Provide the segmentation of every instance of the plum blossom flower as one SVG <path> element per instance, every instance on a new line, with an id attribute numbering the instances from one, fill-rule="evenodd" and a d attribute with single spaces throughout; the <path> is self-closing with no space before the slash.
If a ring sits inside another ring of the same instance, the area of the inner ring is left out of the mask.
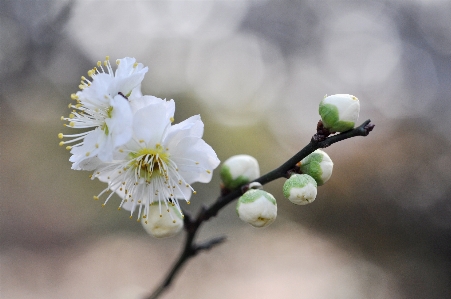
<path id="1" fill-rule="evenodd" d="M 254 157 L 247 155 L 242 154 L 240 155 L 236 155 L 229 158 L 224 162 L 220 170 L 220 174 L 224 187 L 232 190 L 247 183 L 256 179 L 260 176 L 260 171 L 258 161 Z"/>
<path id="2" fill-rule="evenodd" d="M 99 160 L 105 162 L 112 160 L 114 149 L 130 140 L 132 136 L 132 128 L 133 112 L 128 98 L 136 93 L 140 95 L 140 85 L 148 68 L 139 63 L 133 58 L 127 57 L 116 61 L 118 67 L 114 72 L 107 55 L 103 64 L 99 61 L 95 67 L 87 72 L 92 79 L 90 80 L 83 76 L 79 86 L 81 90 L 70 97 L 77 102 L 68 106 L 74 109 L 69 116 L 60 119 L 70 122 L 64 126 L 80 129 L 93 129 L 76 134 L 59 134 L 58 138 L 72 138 L 65 141 L 61 141 L 59 145 L 70 144 L 75 144 L 67 147 L 72 153 L 70 160 L 73 164 L 71 169 L 78 169 L 91 170 L 89 165 L 98 164 Z"/>
<path id="3" fill-rule="evenodd" d="M 337 132 L 344 132 L 353 128 L 359 116 L 360 108 L 360 104 L 358 98 L 352 95 L 346 94 L 337 94 L 333 95 L 324 97 L 319 106 L 319 112 L 322 121 L 325 128 L 329 129 L 332 133 Z"/>
<path id="4" fill-rule="evenodd" d="M 159 238 L 165 238 L 173 236 L 179 233 L 183 228 L 184 223 L 182 214 L 179 211 L 175 206 L 170 206 L 168 211 L 161 213 L 159 208 L 159 204 L 154 203 L 149 206 L 149 213 L 145 219 L 141 222 L 146 232 L 154 237 Z"/>
<path id="5" fill-rule="evenodd" d="M 238 199 L 236 207 L 236 211 L 238 215 L 241 220 L 250 224 L 255 227 L 265 227 L 269 225 L 274 222 L 277 216 L 277 203 L 273 195 L 263 190 L 259 189 L 249 189 Z"/>
<path id="6" fill-rule="evenodd" d="M 97 199 L 109 191 L 114 191 L 106 197 L 105 204 L 115 192 L 123 199 L 118 207 L 131 211 L 131 218 L 134 211 L 138 208 L 138 219 L 146 219 L 150 212 L 151 203 L 158 203 L 160 216 L 163 208 L 168 211 L 171 206 L 176 208 L 181 213 L 178 199 L 189 202 L 191 195 L 195 192 L 191 185 L 195 182 L 208 183 L 211 179 L 213 170 L 218 166 L 220 161 L 212 148 L 202 139 L 203 131 L 203 123 L 197 114 L 178 124 L 172 125 L 174 109 L 165 101 L 152 101 L 152 103 L 136 111 L 133 121 L 133 128 L 134 136 L 130 141 L 118 148 L 111 162 L 101 163 L 96 169 L 92 177 L 108 183 L 108 187 L 93 198 Z M 171 212 L 169 217 L 173 217 Z"/>

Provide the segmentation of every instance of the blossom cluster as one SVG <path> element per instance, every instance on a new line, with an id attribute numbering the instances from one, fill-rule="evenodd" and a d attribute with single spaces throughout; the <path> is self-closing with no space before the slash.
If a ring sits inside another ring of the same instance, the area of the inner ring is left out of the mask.
<path id="1" fill-rule="evenodd" d="M 116 61 L 117 67 L 114 71 L 108 56 L 105 61 L 97 63 L 96 67 L 88 71 L 89 78 L 81 77 L 80 91 L 71 95 L 73 101 L 68 106 L 72 110 L 68 117 L 61 117 L 67 127 L 78 130 L 75 134 L 59 134 L 60 146 L 65 145 L 71 154 L 72 169 L 92 171 L 91 178 L 107 183 L 107 187 L 93 198 L 97 200 L 104 197 L 104 205 L 115 193 L 122 199 L 118 207 L 130 211 L 130 219 L 137 210 L 137 219 L 150 227 L 151 233 L 158 237 L 165 237 L 180 229 L 183 225 L 183 214 L 178 200 L 189 202 L 192 195 L 196 193 L 191 185 L 195 182 L 209 182 L 212 177 L 212 172 L 220 163 L 214 150 L 202 139 L 204 126 L 199 114 L 174 125 L 175 104 L 173 100 L 167 100 L 148 95 L 142 95 L 141 84 L 148 69 L 133 58 L 127 57 Z M 168 222 L 174 225 L 161 225 Z"/>

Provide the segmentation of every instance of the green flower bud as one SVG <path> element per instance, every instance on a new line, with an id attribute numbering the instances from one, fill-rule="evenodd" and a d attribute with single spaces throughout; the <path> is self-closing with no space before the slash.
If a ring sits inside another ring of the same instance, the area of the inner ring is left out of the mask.
<path id="1" fill-rule="evenodd" d="M 257 160 L 251 156 L 247 155 L 235 155 L 226 160 L 223 164 L 220 171 L 220 175 L 225 188 L 232 190 L 240 186 L 248 183 L 254 180 L 260 176 L 259 164 Z"/>
<path id="2" fill-rule="evenodd" d="M 333 163 L 329 156 L 323 151 L 318 149 L 303 159 L 300 163 L 300 169 L 303 174 L 307 174 L 314 178 L 318 186 L 322 185 L 329 180 L 332 174 L 333 167 Z"/>
<path id="3" fill-rule="evenodd" d="M 169 205 L 167 209 L 164 203 L 161 203 L 161 211 L 158 202 L 153 202 L 149 207 L 149 214 L 142 217 L 141 222 L 143 226 L 147 233 L 157 238 L 164 238 L 174 236 L 182 230 L 184 224 L 183 217 L 176 206 Z"/>
<path id="4" fill-rule="evenodd" d="M 256 189 L 250 189 L 241 196 L 238 200 L 236 208 L 237 213 L 241 220 L 250 224 L 255 227 L 264 227 L 269 225 L 276 219 L 277 213 L 277 204 L 275 198 L 269 193 L 262 190 Z"/>
<path id="5" fill-rule="evenodd" d="M 301 205 L 305 205 L 314 201 L 316 197 L 317 193 L 317 184 L 315 180 L 310 176 L 306 174 L 295 174 L 285 181 L 283 188 L 283 193 L 285 197 L 295 204 Z"/>
<path id="6" fill-rule="evenodd" d="M 354 127 L 359 115 L 360 106 L 359 101 L 356 97 L 348 94 L 337 94 L 335 95 L 327 96 L 320 102 L 319 109 L 319 113 L 325 128 L 329 129 L 332 132 L 344 132 L 354 128 Z"/>

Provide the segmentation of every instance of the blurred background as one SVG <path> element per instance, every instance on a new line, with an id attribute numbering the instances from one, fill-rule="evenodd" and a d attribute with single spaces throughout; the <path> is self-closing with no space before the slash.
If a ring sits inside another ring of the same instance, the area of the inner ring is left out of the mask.
<path id="1" fill-rule="evenodd" d="M 180 250 L 184 236 L 161 240 L 146 235 L 139 222 L 129 220 L 127 212 L 117 210 L 120 200 L 116 196 L 103 208 L 91 198 L 105 186 L 88 178 L 89 173 L 70 170 L 69 153 L 58 145 L 57 133 L 70 131 L 61 124 L 60 115 L 69 115 L 70 94 L 77 91 L 80 77 L 108 54 L 113 60 L 130 55 L 150 68 L 143 82 L 143 93 L 176 100 L 176 123 L 199 113 L 205 124 L 205 139 L 215 150 L 222 161 L 235 154 L 249 154 L 258 158 L 263 174 L 275 168 L 308 143 L 316 128 L 319 101 L 327 94 L 348 93 L 359 97 L 361 105 L 360 123 L 370 118 L 377 127 L 367 138 L 359 137 L 335 144 L 326 150 L 335 163 L 334 174 L 327 184 L 319 188 L 316 201 L 308 206 L 296 206 L 283 198 L 280 179 L 264 187 L 278 199 L 278 220 L 267 229 L 254 229 L 236 217 L 234 202 L 201 228 L 199 241 L 221 235 L 229 236 L 226 243 L 196 257 L 185 266 L 171 289 L 161 298 L 451 298 L 451 133 L 451 2 L 438 0 L 387 1 L 249 1 L 132 1 L 0 0 L 0 108 L 1 168 L 0 235 L 0 297 L 4 299 L 79 298 L 141 298 L 155 287 L 167 272 Z M 194 213 L 203 204 L 211 204 L 219 193 L 219 176 L 217 171 L 211 184 L 195 184 L 197 194 L 185 209 Z"/>

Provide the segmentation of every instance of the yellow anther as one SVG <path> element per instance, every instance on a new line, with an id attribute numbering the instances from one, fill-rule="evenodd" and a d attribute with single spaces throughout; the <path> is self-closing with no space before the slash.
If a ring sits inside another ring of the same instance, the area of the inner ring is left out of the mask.
<path id="1" fill-rule="evenodd" d="M 89 77 L 93 77 L 94 71 L 94 69 L 92 69 L 87 72 L 87 73 Z"/>
<path id="2" fill-rule="evenodd" d="M 136 61 L 133 65 L 133 68 L 135 68 L 139 65 L 138 64 Z"/>
<path id="3" fill-rule="evenodd" d="M 111 58 L 109 56 L 106 56 L 105 60 L 107 61 Z"/>
<path id="4" fill-rule="evenodd" d="M 100 62 L 102 61 L 98 61 L 97 64 L 98 67 L 100 67 L 102 63 Z"/>
<path id="5" fill-rule="evenodd" d="M 159 218 L 162 218 L 162 214 L 158 215 L 161 217 Z"/>
<path id="6" fill-rule="evenodd" d="M 62 139 L 64 137 L 63 133 L 59 133 L 58 136 L 59 139 Z"/>
<path id="7" fill-rule="evenodd" d="M 190 201 L 187 201 L 188 206 L 190 203 Z"/>
<path id="8" fill-rule="evenodd" d="M 105 204 L 100 205 L 103 207 L 105 207 Z"/>
<path id="9" fill-rule="evenodd" d="M 64 116 L 61 116 L 60 120 L 64 120 Z"/>
<path id="10" fill-rule="evenodd" d="M 198 163 L 200 162 L 195 162 L 196 165 L 200 164 Z"/>
<path id="11" fill-rule="evenodd" d="M 68 146 L 67 145 L 66 150 L 71 150 L 72 148 L 72 146 Z"/>
<path id="12" fill-rule="evenodd" d="M 138 217 L 137 222 L 140 222 L 140 219 Z"/>
<path id="13" fill-rule="evenodd" d="M 92 178 L 92 174 L 87 177 Z"/>
<path id="14" fill-rule="evenodd" d="M 79 89 L 83 90 L 85 87 L 84 85 L 80 84 L 79 87 Z"/>
<path id="15" fill-rule="evenodd" d="M 86 77 L 82 76 L 81 75 L 81 79 L 82 81 L 86 80 Z"/>
<path id="16" fill-rule="evenodd" d="M 146 219 L 145 224 L 148 224 L 148 221 Z"/>
<path id="17" fill-rule="evenodd" d="M 78 96 L 74 93 L 71 94 L 71 99 L 74 100 L 78 99 Z"/>
<path id="18" fill-rule="evenodd" d="M 143 215 L 142 219 L 143 217 L 144 219 L 147 218 L 147 215 Z"/>
<path id="19" fill-rule="evenodd" d="M 197 191 L 193 191 L 193 194 L 197 194 Z"/>
<path id="20" fill-rule="evenodd" d="M 70 115 L 69 113 L 69 118 L 71 119 L 75 117 L 75 115 L 71 113 Z"/>
<path id="21" fill-rule="evenodd" d="M 59 141 L 59 146 L 63 146 L 64 144 L 64 142 L 62 140 L 60 143 Z"/>
<path id="22" fill-rule="evenodd" d="M 128 217 L 131 219 L 134 217 L 131 215 Z"/>
<path id="23" fill-rule="evenodd" d="M 75 108 L 79 108 L 83 106 L 81 105 L 83 104 L 79 103 L 75 105 Z"/>
<path id="24" fill-rule="evenodd" d="M 74 122 L 70 122 L 69 124 L 72 128 L 73 126 L 74 128 L 75 124 Z"/>
<path id="25" fill-rule="evenodd" d="M 120 60 L 118 58 L 116 61 L 117 66 L 118 65 L 120 64 Z"/>
<path id="26" fill-rule="evenodd" d="M 143 143 L 145 141 L 141 139 L 141 140 L 138 141 L 141 143 Z"/>
<path id="27" fill-rule="evenodd" d="M 210 170 L 206 170 L 207 173 L 210 174 L 211 174 L 211 171 Z"/>
<path id="28" fill-rule="evenodd" d="M 98 200 L 100 198 L 97 196 L 93 196 L 93 197 L 94 200 Z"/>
<path id="29" fill-rule="evenodd" d="M 70 109 L 72 106 L 71 102 L 70 104 L 69 102 L 68 108 Z"/>
<path id="30" fill-rule="evenodd" d="M 176 220 L 173 220 L 173 223 L 176 223 Z"/>
<path id="31" fill-rule="evenodd" d="M 90 154 L 90 153 L 91 152 L 86 152 L 85 156 L 86 155 L 88 158 Z"/>
<path id="32" fill-rule="evenodd" d="M 95 145 L 96 148 L 99 148 L 99 144 L 97 142 Z"/>
<path id="33" fill-rule="evenodd" d="M 118 207 L 117 210 L 121 210 L 121 207 Z"/>

